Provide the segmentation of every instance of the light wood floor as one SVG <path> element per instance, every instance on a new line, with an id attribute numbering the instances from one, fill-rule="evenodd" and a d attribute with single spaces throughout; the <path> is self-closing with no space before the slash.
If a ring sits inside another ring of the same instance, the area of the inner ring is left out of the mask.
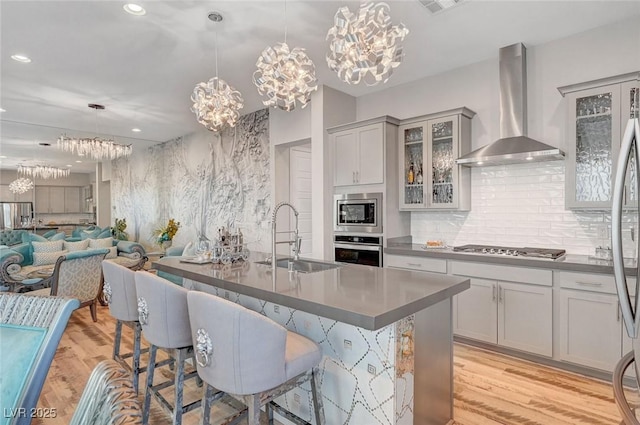
<path id="1" fill-rule="evenodd" d="M 578 424 L 611 425 L 620 423 L 620 417 L 614 404 L 612 387 L 607 383 L 467 346 L 456 344 L 455 350 L 454 389 L 455 394 L 454 409 L 455 425 L 571 425 Z M 39 401 L 39 407 L 57 409 L 57 417 L 52 419 L 33 420 L 34 425 L 42 424 L 47 425 L 68 424 L 91 371 L 98 362 L 111 357 L 114 323 L 106 307 L 98 307 L 99 323 L 91 322 L 88 308 L 81 309 L 73 314 L 59 346 Z M 171 422 L 160 409 L 156 402 L 152 400 L 151 424 L 166 424 Z M 197 410 L 184 416 L 185 425 L 198 424 L 199 414 Z M 190 382 L 186 391 L 187 396 L 198 398 L 202 391 Z M 125 347 L 131 347 L 131 330 L 125 327 Z"/>

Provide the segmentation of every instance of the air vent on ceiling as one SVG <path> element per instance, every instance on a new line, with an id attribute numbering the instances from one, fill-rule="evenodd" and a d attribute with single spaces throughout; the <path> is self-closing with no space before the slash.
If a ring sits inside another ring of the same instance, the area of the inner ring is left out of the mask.
<path id="1" fill-rule="evenodd" d="M 451 8 L 462 2 L 464 0 L 419 0 L 420 3 L 428 9 L 431 13 L 435 14 L 447 9 Z"/>

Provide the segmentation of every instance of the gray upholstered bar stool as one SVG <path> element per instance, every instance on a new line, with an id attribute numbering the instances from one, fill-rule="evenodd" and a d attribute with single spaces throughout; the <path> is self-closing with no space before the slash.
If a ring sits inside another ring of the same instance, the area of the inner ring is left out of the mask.
<path id="1" fill-rule="evenodd" d="M 105 259 L 102 263 L 104 280 L 103 295 L 109 306 L 110 313 L 116 320 L 116 325 L 114 338 L 113 357 L 121 366 L 132 372 L 134 390 L 138 394 L 139 382 L 139 374 L 145 371 L 146 367 L 140 367 L 140 354 L 148 350 L 141 350 L 141 338 L 142 330 L 138 319 L 137 300 L 135 281 L 135 272 L 128 268 Z M 132 328 L 134 337 L 133 351 L 121 355 L 122 324 Z M 127 363 L 127 358 L 131 358 L 131 366 Z"/>
<path id="2" fill-rule="evenodd" d="M 150 343 L 149 358 L 147 373 L 146 391 L 143 408 L 143 424 L 148 424 L 151 396 L 153 395 L 167 413 L 172 416 L 173 424 L 177 425 L 182 423 L 182 415 L 200 406 L 201 400 L 183 406 L 183 384 L 186 379 L 198 377 L 196 370 L 185 375 L 185 360 L 189 357 L 193 357 L 192 345 L 187 303 L 187 295 L 189 291 L 167 280 L 145 271 L 137 271 L 135 274 L 139 319 L 145 339 Z M 174 380 L 153 385 L 155 368 L 171 363 L 175 359 Z M 174 385 L 175 402 L 173 407 L 159 391 Z M 170 353 L 172 358 L 156 363 L 156 356 L 158 347 Z"/>
<path id="3" fill-rule="evenodd" d="M 271 408 L 286 416 L 288 420 L 302 424 L 309 423 L 272 402 L 276 398 L 310 379 L 314 407 L 315 425 L 324 424 L 324 414 L 319 388 L 316 381 L 317 368 L 322 356 L 320 348 L 316 343 L 305 337 L 290 331 L 265 316 L 219 297 L 198 291 L 190 291 L 187 296 L 198 374 L 207 385 L 203 399 L 203 424 L 209 424 L 211 403 L 225 393 L 244 403 L 248 408 L 248 425 L 258 425 L 261 407 L 266 406 L 270 424 L 274 423 Z M 212 386 L 221 391 L 214 396 Z"/>

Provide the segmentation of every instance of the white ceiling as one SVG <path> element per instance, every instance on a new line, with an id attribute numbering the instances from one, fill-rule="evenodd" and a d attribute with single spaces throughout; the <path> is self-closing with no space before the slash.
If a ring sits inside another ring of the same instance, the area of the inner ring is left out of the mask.
<path id="1" fill-rule="evenodd" d="M 82 163 L 55 148 L 55 139 L 62 133 L 84 136 L 109 135 L 138 149 L 193 132 L 201 127 L 190 110 L 190 95 L 195 85 L 215 75 L 214 43 L 216 28 L 218 33 L 219 76 L 242 92 L 245 102 L 244 113 L 261 109 L 261 101 L 251 79 L 257 58 L 265 46 L 284 41 L 284 1 L 138 1 L 147 11 L 146 16 L 133 16 L 122 11 L 123 1 L 2 1 L 0 5 L 0 106 L 7 111 L 0 114 L 0 146 L 0 168 L 14 168 L 22 162 L 62 166 L 71 164 L 74 172 L 93 172 L 94 164 Z M 288 44 L 293 47 L 304 47 L 315 64 L 319 82 L 357 97 L 497 56 L 498 48 L 517 42 L 533 46 L 593 28 L 640 15 L 640 1 L 576 1 L 497 1 L 467 0 L 453 9 L 432 16 L 417 0 L 388 0 L 394 24 L 403 22 L 410 31 L 405 41 L 405 59 L 387 84 L 373 87 L 346 85 L 326 65 L 326 35 L 338 7 L 348 5 L 355 12 L 360 2 L 288 0 L 287 5 Z M 222 12 L 225 21 L 217 25 L 206 18 L 210 11 Z M 25 64 L 11 60 L 10 56 L 17 53 L 29 56 L 33 62 Z M 87 107 L 88 102 L 106 105 L 106 110 L 97 113 Z M 43 141 L 53 143 L 48 149 L 38 146 Z M 131 133 L 133 127 L 141 128 L 141 133 Z"/>

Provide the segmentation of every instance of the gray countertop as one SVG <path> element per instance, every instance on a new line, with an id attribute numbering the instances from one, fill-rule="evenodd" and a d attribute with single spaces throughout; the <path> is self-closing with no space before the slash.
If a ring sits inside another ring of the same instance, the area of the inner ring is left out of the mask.
<path id="1" fill-rule="evenodd" d="M 613 274 L 612 262 L 583 255 L 568 254 L 556 260 L 543 259 L 524 257 L 513 257 L 502 255 L 479 254 L 455 252 L 449 247 L 442 249 L 425 249 L 422 245 L 407 243 L 397 243 L 389 242 L 389 246 L 384 249 L 385 254 L 425 257 L 446 259 L 478 262 L 492 264 L 509 265 L 581 272 Z M 637 273 L 636 264 L 634 260 L 625 260 L 625 270 L 627 275 L 634 277 Z"/>
<path id="2" fill-rule="evenodd" d="M 355 265 L 344 265 L 336 269 L 305 274 L 293 272 L 278 267 L 273 277 L 270 265 L 260 265 L 253 262 L 266 258 L 269 254 L 253 252 L 248 261 L 227 266 L 215 265 L 210 263 L 201 265 L 181 262 L 181 257 L 165 257 L 152 263 L 152 268 L 284 306 L 371 330 L 377 330 L 453 296 L 471 286 L 468 279 L 438 274 Z"/>

